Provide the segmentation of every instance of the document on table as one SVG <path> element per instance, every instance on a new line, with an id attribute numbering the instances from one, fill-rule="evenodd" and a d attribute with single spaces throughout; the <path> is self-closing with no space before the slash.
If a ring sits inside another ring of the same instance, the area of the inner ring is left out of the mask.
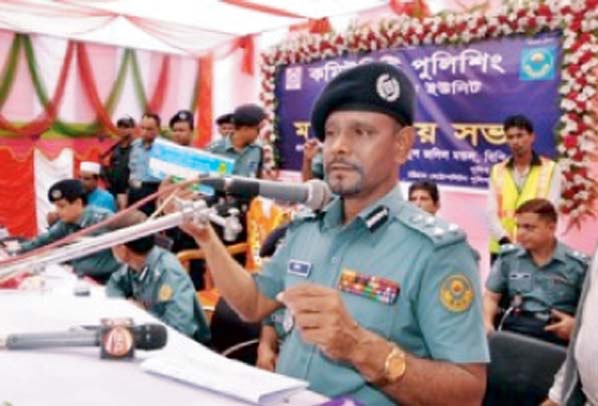
<path id="1" fill-rule="evenodd" d="M 150 358 L 142 363 L 141 367 L 144 371 L 164 376 L 206 389 L 259 405 L 269 405 L 278 404 L 283 399 L 295 393 L 306 389 L 309 385 L 306 381 L 295 379 L 256 368 L 234 360 L 229 359 L 205 349 L 202 356 L 184 356 L 177 354 L 163 354 Z"/>

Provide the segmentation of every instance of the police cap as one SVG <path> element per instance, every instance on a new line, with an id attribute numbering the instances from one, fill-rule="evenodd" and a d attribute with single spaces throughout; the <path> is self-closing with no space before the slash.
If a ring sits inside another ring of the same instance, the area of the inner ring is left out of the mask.
<path id="1" fill-rule="evenodd" d="M 78 198 L 84 198 L 85 194 L 84 190 L 83 185 L 80 180 L 74 179 L 66 179 L 57 182 L 51 186 L 48 192 L 48 200 L 53 203 L 59 200 L 64 199 L 68 201 L 72 202 Z"/>
<path id="2" fill-rule="evenodd" d="M 317 138 L 323 141 L 325 137 L 324 127 L 327 118 L 333 111 L 366 111 L 386 114 L 396 119 L 401 125 L 408 126 L 413 124 L 415 100 L 415 90 L 410 80 L 402 71 L 390 64 L 377 62 L 359 65 L 337 75 L 321 92 L 312 109 L 311 126 Z"/>

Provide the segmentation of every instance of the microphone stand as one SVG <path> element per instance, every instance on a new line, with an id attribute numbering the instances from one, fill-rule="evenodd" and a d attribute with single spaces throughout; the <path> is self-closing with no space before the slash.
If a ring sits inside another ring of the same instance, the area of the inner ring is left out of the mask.
<path id="1" fill-rule="evenodd" d="M 178 211 L 156 219 L 149 219 L 143 223 L 110 232 L 97 236 L 85 238 L 78 242 L 64 246 L 48 252 L 6 265 L 0 271 L 0 279 L 20 271 L 31 269 L 38 272 L 46 265 L 65 262 L 92 254 L 110 247 L 150 235 L 163 230 L 178 226 L 184 222 L 191 220 L 198 223 L 212 222 L 223 227 L 224 231 L 224 239 L 232 241 L 242 230 L 242 226 L 238 218 L 240 212 L 235 209 L 230 210 L 227 217 L 219 216 L 215 208 L 208 207 L 204 200 L 188 201 L 178 201 Z"/>

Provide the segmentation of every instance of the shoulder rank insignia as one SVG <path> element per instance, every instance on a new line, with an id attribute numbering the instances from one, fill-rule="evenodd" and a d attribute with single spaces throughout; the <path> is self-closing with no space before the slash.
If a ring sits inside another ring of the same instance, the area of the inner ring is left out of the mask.
<path id="1" fill-rule="evenodd" d="M 439 296 L 442 304 L 447 310 L 454 312 L 462 312 L 469 309 L 474 298 L 474 292 L 470 280 L 465 276 L 461 274 L 449 276 L 441 283 Z"/>
<path id="2" fill-rule="evenodd" d="M 161 301 L 167 301 L 171 299 L 173 292 L 172 288 L 168 285 L 167 284 L 163 284 L 160 288 L 158 295 L 158 299 Z"/>
<path id="3" fill-rule="evenodd" d="M 582 265 L 587 266 L 590 261 L 590 257 L 580 251 L 568 251 L 567 250 L 566 255 L 575 260 L 581 263 Z"/>
<path id="4" fill-rule="evenodd" d="M 366 227 L 373 233 L 380 227 L 388 221 L 390 210 L 385 206 L 379 206 L 369 214 L 365 220 Z"/>

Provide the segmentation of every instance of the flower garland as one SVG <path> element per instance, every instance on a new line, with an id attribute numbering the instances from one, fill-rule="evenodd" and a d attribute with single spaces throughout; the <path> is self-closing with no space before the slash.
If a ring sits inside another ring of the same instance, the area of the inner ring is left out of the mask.
<path id="1" fill-rule="evenodd" d="M 598 94 L 598 0 L 574 0 L 568 5 L 558 0 L 541 0 L 523 5 L 503 4 L 494 15 L 485 15 L 480 11 L 464 14 L 452 13 L 419 19 L 403 16 L 389 20 L 383 20 L 376 26 L 353 26 L 343 33 L 329 33 L 322 35 L 305 35 L 284 42 L 261 54 L 261 100 L 268 112 L 268 124 L 263 134 L 266 141 L 274 144 L 277 140 L 274 123 L 274 112 L 276 107 L 275 88 L 275 74 L 278 67 L 295 63 L 305 63 L 350 53 L 370 52 L 382 49 L 431 44 L 459 44 L 516 34 L 532 35 L 547 30 L 563 30 L 563 43 L 562 82 L 559 92 L 561 96 L 560 104 L 562 115 L 556 132 L 557 147 L 564 176 L 560 212 L 569 215 L 570 225 L 580 226 L 586 216 L 595 216 L 594 206 L 598 198 L 598 182 L 590 176 L 590 158 L 598 149 L 598 137 L 596 133 L 596 117 L 588 113 Z"/>

